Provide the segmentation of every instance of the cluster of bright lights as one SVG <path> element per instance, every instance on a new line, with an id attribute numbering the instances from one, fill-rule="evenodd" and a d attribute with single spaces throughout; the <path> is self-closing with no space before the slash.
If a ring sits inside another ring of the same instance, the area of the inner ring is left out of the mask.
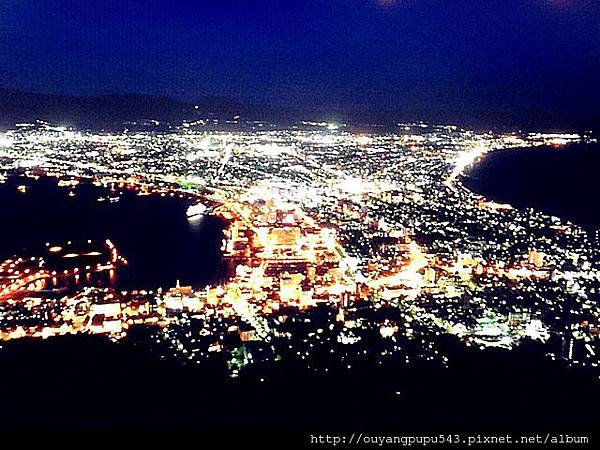
<path id="1" fill-rule="evenodd" d="M 573 332 L 565 332 L 564 298 L 576 299 L 574 311 L 591 324 L 597 312 L 588 295 L 595 287 L 600 259 L 588 236 L 576 226 L 545 215 L 493 202 L 469 192 L 461 183 L 464 171 L 493 149 L 542 145 L 557 145 L 584 140 L 582 136 L 571 134 L 476 133 L 453 126 L 433 126 L 421 123 L 399 125 L 397 134 L 352 133 L 344 125 L 306 121 L 299 128 L 283 130 L 255 123 L 249 132 L 195 131 L 212 120 L 183 125 L 170 133 L 154 132 L 98 134 L 48 126 L 14 131 L 0 137 L 3 154 L 9 157 L 9 168 L 35 169 L 72 179 L 94 176 L 100 184 L 122 184 L 162 196 L 193 195 L 196 205 L 213 204 L 212 212 L 231 222 L 224 248 L 228 255 L 241 259 L 231 279 L 218 286 L 195 290 L 179 287 L 155 296 L 146 316 L 135 316 L 137 321 L 152 317 L 167 325 L 164 335 L 178 355 L 212 355 L 227 351 L 222 335 L 235 329 L 238 318 L 250 326 L 251 331 L 237 330 L 244 342 L 269 341 L 289 334 L 277 334 L 285 319 L 274 320 L 282 308 L 295 307 L 299 318 L 322 303 L 338 309 L 329 328 L 321 327 L 291 342 L 289 346 L 321 345 L 327 330 L 340 332 L 330 340 L 348 347 L 361 346 L 372 329 L 392 346 L 381 354 L 397 351 L 420 332 L 422 356 L 431 357 L 430 338 L 450 332 L 472 345 L 511 347 L 526 338 L 546 341 L 549 333 L 565 333 L 564 338 L 584 343 L 585 363 L 597 361 L 595 344 L 588 328 L 575 322 Z M 403 320 L 380 323 L 359 317 L 363 312 L 351 306 L 358 300 L 366 300 L 373 311 L 388 307 L 397 308 Z M 194 340 L 184 343 L 191 333 L 188 313 L 203 320 L 202 334 L 214 338 L 207 349 L 199 350 Z M 280 267 L 302 263 L 311 268 L 311 275 L 281 272 Z M 233 359 L 243 366 L 258 357 L 240 350 Z M 528 312 L 521 317 L 511 313 L 528 299 Z M 294 352 L 305 361 L 311 352 L 299 348 Z M 78 184 L 63 181 L 63 186 L 74 192 Z M 268 208 L 282 216 L 273 223 Z M 194 215 L 205 214 L 205 207 L 195 207 Z M 569 355 L 577 354 L 578 344 L 573 344 Z M 118 330 L 111 321 L 104 330 Z"/>

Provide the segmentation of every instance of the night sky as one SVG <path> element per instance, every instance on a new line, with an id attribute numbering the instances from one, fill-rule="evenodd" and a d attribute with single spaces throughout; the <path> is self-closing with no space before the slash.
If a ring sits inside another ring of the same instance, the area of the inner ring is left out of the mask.
<path id="1" fill-rule="evenodd" d="M 1 0 L 0 5 L 0 86 L 38 92 L 85 95 L 117 93 L 161 94 L 189 101 L 204 96 L 224 96 L 245 102 L 285 105 L 365 105 L 384 108 L 483 108 L 575 111 L 594 112 L 600 99 L 600 3 L 596 0 L 210 0 L 199 1 L 109 0 Z"/>

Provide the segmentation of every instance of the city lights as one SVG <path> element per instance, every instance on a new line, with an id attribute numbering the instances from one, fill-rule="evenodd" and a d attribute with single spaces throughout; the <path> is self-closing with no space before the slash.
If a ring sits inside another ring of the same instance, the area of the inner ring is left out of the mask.
<path id="1" fill-rule="evenodd" d="M 397 133 L 355 134 L 345 126 L 305 121 L 298 127 L 284 129 L 253 122 L 246 131 L 201 130 L 202 124 L 185 123 L 169 132 L 99 133 L 54 127 L 45 123 L 23 124 L 2 141 L 0 175 L 5 179 L 18 173 L 22 195 L 28 195 L 27 178 L 52 177 L 73 196 L 82 183 L 92 183 L 107 190 L 97 201 L 118 202 L 124 190 L 167 198 L 188 198 L 190 223 L 210 214 L 226 221 L 222 250 L 230 272 L 220 283 L 206 286 L 177 286 L 149 291 L 117 292 L 114 288 L 85 285 L 92 273 L 107 273 L 112 279 L 127 262 L 109 239 L 99 248 L 76 249 L 72 244 L 47 244 L 47 256 L 27 259 L 19 255 L 0 264 L 0 337 L 6 340 L 83 333 L 102 334 L 121 339 L 136 325 L 154 328 L 156 343 L 167 354 L 193 362 L 223 358 L 231 376 L 239 376 L 246 366 L 276 361 L 282 358 L 297 359 L 314 371 L 327 371 L 332 364 L 352 367 L 354 358 L 375 347 L 381 361 L 400 352 L 408 362 L 421 359 L 447 365 L 448 358 L 436 345 L 436 336 L 447 334 L 470 346 L 512 348 L 529 339 L 548 345 L 548 354 L 597 369 L 599 308 L 587 293 L 600 288 L 600 257 L 593 236 L 576 225 L 530 210 L 523 210 L 478 196 L 462 185 L 464 174 L 485 154 L 502 148 L 558 145 L 590 139 L 576 134 L 478 133 L 449 125 L 399 124 Z M 77 287 L 56 298 L 47 298 L 46 287 L 60 282 L 61 278 L 75 279 Z M 68 267 L 53 266 L 55 260 L 70 261 Z M 327 361 L 317 356 L 324 350 L 331 356 Z"/>

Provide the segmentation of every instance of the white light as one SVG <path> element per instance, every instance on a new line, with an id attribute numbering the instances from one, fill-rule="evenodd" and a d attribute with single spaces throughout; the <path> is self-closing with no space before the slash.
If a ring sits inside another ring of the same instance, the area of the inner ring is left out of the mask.
<path id="1" fill-rule="evenodd" d="M 0 147 L 9 147 L 13 145 L 14 143 L 13 139 L 12 139 L 4 134 L 0 134 Z"/>

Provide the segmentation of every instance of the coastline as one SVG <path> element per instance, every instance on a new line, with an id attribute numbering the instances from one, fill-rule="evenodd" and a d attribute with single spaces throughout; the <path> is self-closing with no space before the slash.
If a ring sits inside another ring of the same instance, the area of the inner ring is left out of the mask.
<path id="1" fill-rule="evenodd" d="M 593 167 L 597 167 L 600 159 L 595 155 L 599 146 L 596 142 L 583 140 L 559 146 L 537 146 L 490 149 L 462 168 L 461 173 L 457 175 L 455 184 L 485 207 L 490 206 L 497 209 L 517 209 L 523 211 L 530 209 L 549 218 L 557 218 L 566 225 L 592 230 L 600 228 L 600 214 L 595 213 L 593 206 L 580 200 L 587 196 L 594 196 L 590 192 Z"/>

